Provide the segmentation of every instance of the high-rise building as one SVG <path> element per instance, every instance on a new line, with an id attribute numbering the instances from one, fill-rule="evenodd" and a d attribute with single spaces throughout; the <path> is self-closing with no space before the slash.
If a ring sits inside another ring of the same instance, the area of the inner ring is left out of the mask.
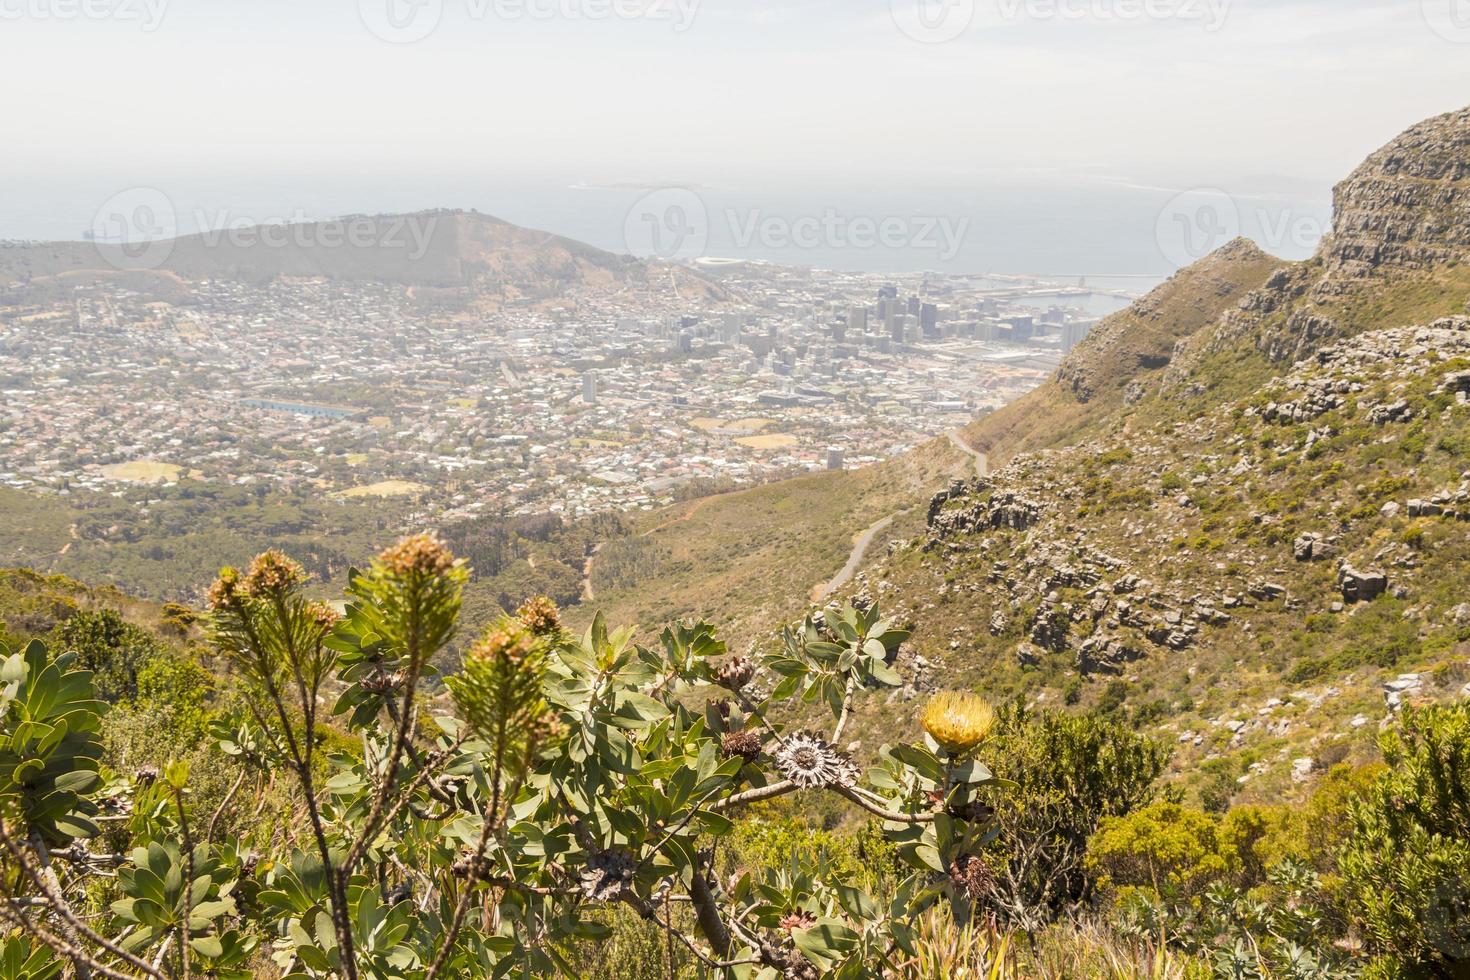
<path id="1" fill-rule="evenodd" d="M 839 471 L 845 469 L 845 452 L 842 448 L 836 447 L 829 447 L 827 454 L 827 469 Z"/>
<path id="2" fill-rule="evenodd" d="M 924 336 L 933 338 L 939 336 L 938 323 L 938 309 L 935 304 L 923 303 L 918 311 L 920 325 Z"/>
<path id="3" fill-rule="evenodd" d="M 583 386 L 583 401 L 587 404 L 596 404 L 597 400 L 597 377 L 595 372 L 588 371 L 583 374 L 582 382 Z"/>

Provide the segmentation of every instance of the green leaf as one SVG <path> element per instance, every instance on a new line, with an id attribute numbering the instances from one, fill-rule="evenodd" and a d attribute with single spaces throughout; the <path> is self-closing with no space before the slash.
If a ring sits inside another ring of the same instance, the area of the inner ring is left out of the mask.
<path id="1" fill-rule="evenodd" d="M 811 929 L 797 929 L 792 931 L 792 938 L 798 949 L 811 961 L 820 968 L 830 970 L 858 947 L 859 935 L 839 920 L 831 919 L 820 919 Z"/>
<path id="2" fill-rule="evenodd" d="M 216 959 L 224 955 L 224 945 L 218 937 L 208 936 L 192 940 L 190 944 L 193 949 L 201 955 L 211 959 Z"/>

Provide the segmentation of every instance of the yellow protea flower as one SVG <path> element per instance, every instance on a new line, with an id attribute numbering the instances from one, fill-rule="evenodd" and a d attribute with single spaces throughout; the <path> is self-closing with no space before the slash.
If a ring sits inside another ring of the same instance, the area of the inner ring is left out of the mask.
<path id="1" fill-rule="evenodd" d="M 936 695 L 926 706 L 920 718 L 922 728 L 947 752 L 957 755 L 973 749 L 989 735 L 996 721 L 996 715 L 992 706 L 979 696 L 967 693 L 946 692 Z"/>

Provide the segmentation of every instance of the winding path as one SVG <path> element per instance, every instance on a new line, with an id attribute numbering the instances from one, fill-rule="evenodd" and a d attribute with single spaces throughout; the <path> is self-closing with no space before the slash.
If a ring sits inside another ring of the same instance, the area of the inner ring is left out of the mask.
<path id="1" fill-rule="evenodd" d="M 815 587 L 812 593 L 813 602 L 819 604 L 825 601 L 851 581 L 861 566 L 875 538 L 891 524 L 904 511 L 899 511 L 886 517 L 856 537 L 854 548 L 845 566 L 829 583 Z M 987 477 L 989 472 L 988 455 L 972 448 L 960 437 L 960 430 L 951 430 L 946 434 L 953 447 L 973 459 L 977 476 L 983 479 Z"/>
<path id="2" fill-rule="evenodd" d="M 828 584 L 818 586 L 813 590 L 812 597 L 813 601 L 820 604 L 843 587 L 855 576 L 875 538 L 895 520 L 899 514 L 895 513 L 886 517 L 856 537 L 854 548 L 845 566 Z"/>
<path id="3" fill-rule="evenodd" d="M 950 441 L 958 450 L 973 458 L 976 466 L 977 476 L 983 479 L 987 477 L 989 473 L 988 455 L 980 452 L 969 446 L 961 437 L 958 430 L 951 430 L 947 434 Z"/>

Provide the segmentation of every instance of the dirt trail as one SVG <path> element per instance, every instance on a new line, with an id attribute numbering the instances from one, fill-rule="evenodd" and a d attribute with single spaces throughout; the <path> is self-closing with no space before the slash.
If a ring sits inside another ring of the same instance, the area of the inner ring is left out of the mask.
<path id="1" fill-rule="evenodd" d="M 875 538 L 895 520 L 898 514 L 891 514 L 857 536 L 853 550 L 845 566 L 827 585 L 819 585 L 812 591 L 812 601 L 820 604 L 843 587 L 855 576 Z"/>
<path id="2" fill-rule="evenodd" d="M 988 455 L 977 451 L 964 442 L 957 431 L 952 430 L 947 434 L 950 441 L 957 449 L 973 458 L 975 462 L 977 474 L 982 479 L 987 477 L 989 473 Z"/>

